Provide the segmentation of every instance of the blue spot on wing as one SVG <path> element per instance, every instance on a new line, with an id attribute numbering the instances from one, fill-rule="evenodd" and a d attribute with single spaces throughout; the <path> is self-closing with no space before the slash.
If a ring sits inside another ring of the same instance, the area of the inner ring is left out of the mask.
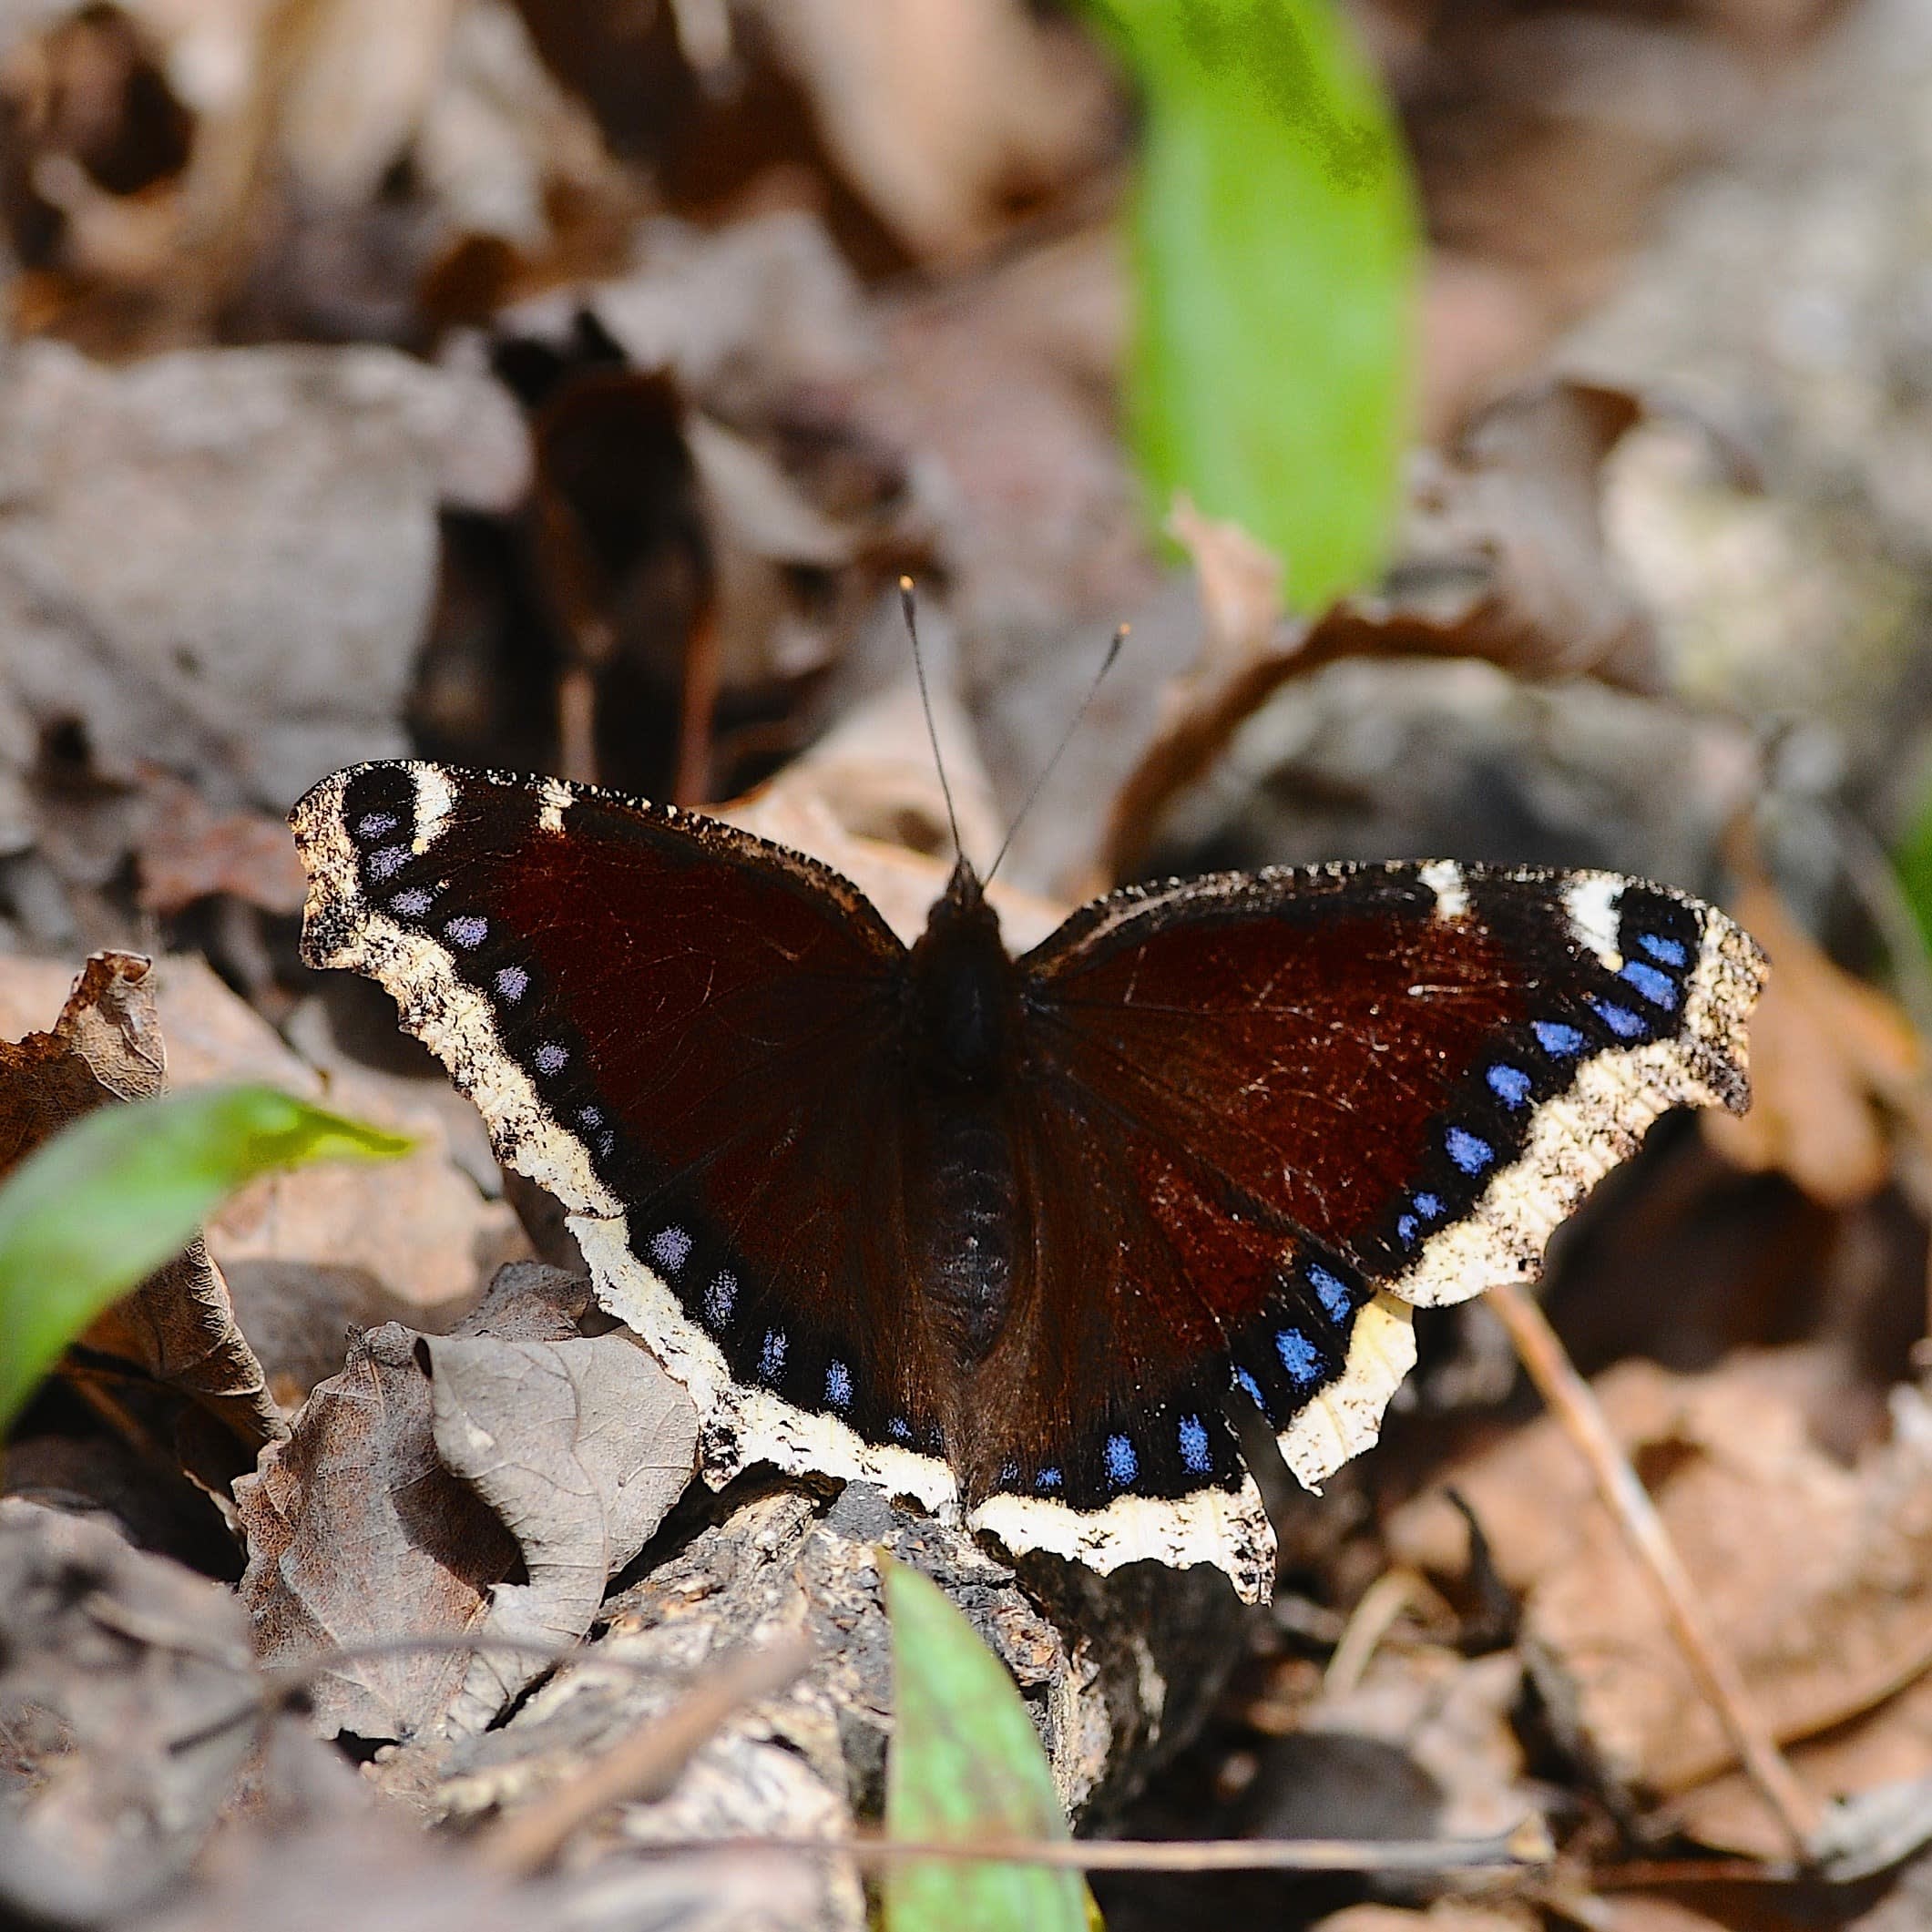
<path id="1" fill-rule="evenodd" d="M 1238 1365 L 1233 1369 L 1233 1380 L 1235 1385 L 1244 1391 L 1262 1416 L 1271 1419 L 1268 1405 L 1260 1386 L 1252 1375 L 1244 1368 Z"/>
<path id="2" fill-rule="evenodd" d="M 1417 1192 L 1414 1197 L 1414 1203 L 1419 1213 L 1426 1220 L 1438 1219 L 1444 1211 L 1441 1199 L 1433 1192 Z"/>
<path id="3" fill-rule="evenodd" d="M 1640 960 L 1626 960 L 1620 971 L 1620 976 L 1631 986 L 1649 1002 L 1666 1010 L 1674 1010 L 1679 1001 L 1678 989 L 1669 976 L 1655 966 Z"/>
<path id="4" fill-rule="evenodd" d="M 1309 1338 L 1300 1329 L 1285 1328 L 1277 1332 L 1274 1339 L 1277 1351 L 1286 1373 L 1300 1385 L 1308 1385 L 1319 1378 L 1321 1365 L 1320 1354 Z"/>
<path id="5" fill-rule="evenodd" d="M 1454 1163 L 1462 1172 L 1473 1178 L 1485 1170 L 1495 1160 L 1495 1151 L 1490 1143 L 1459 1127 L 1451 1126 L 1445 1132 L 1445 1147 Z"/>
<path id="6" fill-rule="evenodd" d="M 829 1406 L 842 1410 L 851 1406 L 854 1391 L 853 1380 L 849 1368 L 843 1362 L 834 1361 L 827 1367 L 825 1382 L 826 1398 Z"/>
<path id="7" fill-rule="evenodd" d="M 1416 1215 L 1406 1213 L 1397 1219 L 1397 1236 L 1406 1243 L 1413 1242 L 1419 1230 L 1419 1224 Z"/>
<path id="8" fill-rule="evenodd" d="M 1569 1058 L 1579 1053 L 1585 1045 L 1585 1037 L 1579 1029 L 1562 1022 L 1540 1020 L 1532 1023 L 1532 1030 L 1544 1051 L 1553 1058 Z"/>
<path id="9" fill-rule="evenodd" d="M 1124 1488 L 1130 1486 L 1138 1477 L 1138 1458 L 1131 1441 L 1124 1434 L 1113 1434 L 1107 1438 L 1104 1454 L 1108 1477 L 1116 1487 Z"/>
<path id="10" fill-rule="evenodd" d="M 763 1339 L 759 1365 L 760 1379 L 769 1382 L 775 1381 L 782 1372 L 788 1350 L 788 1339 L 782 1331 L 768 1330 Z"/>
<path id="11" fill-rule="evenodd" d="M 897 1441 L 905 1442 L 912 1439 L 912 1429 L 907 1420 L 902 1416 L 894 1416 L 888 1422 L 888 1433 Z"/>
<path id="12" fill-rule="evenodd" d="M 1590 1005 L 1614 1035 L 1625 1039 L 1641 1038 L 1649 1029 L 1648 1024 L 1638 1013 L 1617 1003 L 1599 998 L 1591 998 Z"/>
<path id="13" fill-rule="evenodd" d="M 1530 1097 L 1533 1084 L 1528 1073 L 1511 1065 L 1498 1062 L 1486 1070 L 1486 1080 L 1491 1090 L 1511 1109 L 1520 1108 Z"/>
<path id="14" fill-rule="evenodd" d="M 1180 1421 L 1178 1432 L 1179 1446 L 1182 1464 L 1191 1473 L 1204 1476 L 1211 1471 L 1211 1460 L 1208 1433 L 1199 1416 L 1188 1416 Z"/>
<path id="15" fill-rule="evenodd" d="M 1058 1467 L 1049 1467 L 1040 1470 L 1036 1478 L 1036 1487 L 1039 1489 L 1048 1491 L 1059 1489 L 1063 1484 L 1063 1474 Z"/>
<path id="16" fill-rule="evenodd" d="M 1679 941 L 1657 935 L 1645 933 L 1639 935 L 1638 945 L 1654 958 L 1669 966 L 1682 969 L 1688 962 L 1687 948 Z"/>
<path id="17" fill-rule="evenodd" d="M 1315 1291 L 1324 1310 L 1334 1323 L 1341 1324 L 1347 1320 L 1353 1309 L 1353 1300 L 1345 1284 L 1329 1270 L 1315 1264 L 1309 1264 L 1305 1270 L 1307 1279 Z"/>

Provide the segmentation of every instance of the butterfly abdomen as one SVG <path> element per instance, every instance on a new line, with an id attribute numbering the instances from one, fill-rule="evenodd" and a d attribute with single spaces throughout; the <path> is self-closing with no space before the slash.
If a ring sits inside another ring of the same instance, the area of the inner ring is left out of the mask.
<path id="1" fill-rule="evenodd" d="M 1006 1124 L 990 1107 L 953 1103 L 936 1108 L 927 1121 L 933 1189 L 917 1206 L 924 1263 L 920 1286 L 929 1319 L 939 1338 L 963 1368 L 984 1362 L 1004 1331 L 1013 1298 L 1014 1220 L 1017 1195 Z"/>

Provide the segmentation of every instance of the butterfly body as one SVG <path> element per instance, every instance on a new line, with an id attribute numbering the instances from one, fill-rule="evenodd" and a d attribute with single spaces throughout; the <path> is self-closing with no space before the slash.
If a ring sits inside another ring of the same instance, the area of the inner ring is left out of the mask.
<path id="1" fill-rule="evenodd" d="M 401 762 L 359 767 L 324 782 L 291 814 L 312 881 L 304 955 L 376 976 L 484 1111 L 500 1155 L 561 1199 L 604 1301 L 690 1386 L 708 1418 L 704 1473 L 719 1481 L 752 1461 L 874 1481 L 1024 1549 L 1047 1548 L 1105 1570 L 1138 1558 L 1221 1564 L 1248 1597 L 1266 1593 L 1272 1538 L 1230 1423 L 1230 1402 L 1252 1404 L 1310 1484 L 1365 1445 L 1413 1355 L 1408 1313 L 1535 1270 L 1549 1231 L 1668 1106 L 1743 1103 L 1743 1021 L 1763 976 L 1762 956 L 1722 915 L 1682 894 L 1607 874 L 1485 871 L 1447 863 L 1271 872 L 1130 889 L 1095 902 L 1017 959 L 973 871 L 962 863 L 909 949 L 848 880 L 716 821 L 546 781 Z"/>

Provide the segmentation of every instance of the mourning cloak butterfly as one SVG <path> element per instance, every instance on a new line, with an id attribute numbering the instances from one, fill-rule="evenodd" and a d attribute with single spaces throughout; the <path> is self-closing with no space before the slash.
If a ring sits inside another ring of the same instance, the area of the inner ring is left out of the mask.
<path id="1" fill-rule="evenodd" d="M 376 977 L 484 1113 L 500 1157 L 561 1200 L 604 1302 L 688 1385 L 706 1417 L 705 1473 L 719 1483 L 752 1462 L 871 1480 L 1024 1549 L 1057 1550 L 1104 1572 L 1135 1559 L 1221 1565 L 1250 1600 L 1270 1589 L 1273 1539 L 1228 1416 L 1232 1391 L 1252 1402 L 1310 1487 L 1368 1444 L 1414 1355 L 1409 1307 L 1457 1302 L 1502 1277 L 1534 1273 L 1549 1232 L 1669 1107 L 1747 1104 L 1744 1023 L 1766 969 L 1758 947 L 1722 914 L 1680 893 L 1601 873 L 1484 870 L 1448 863 L 1271 870 L 1123 890 L 1089 905 L 1016 961 L 972 870 L 962 863 L 909 951 L 853 884 L 813 861 L 710 819 L 562 783 L 408 762 L 360 765 L 324 781 L 291 813 L 310 884 L 303 956 Z"/>

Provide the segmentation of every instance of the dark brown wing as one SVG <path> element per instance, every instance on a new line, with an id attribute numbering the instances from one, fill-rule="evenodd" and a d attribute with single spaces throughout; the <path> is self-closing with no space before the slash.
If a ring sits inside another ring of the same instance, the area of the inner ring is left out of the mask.
<path id="1" fill-rule="evenodd" d="M 312 883 L 303 947 L 312 964 L 361 967 L 396 996 L 405 1024 L 442 1056 L 483 1112 L 501 1157 L 561 1200 L 610 1304 L 690 1383 L 712 1418 L 713 1474 L 766 1457 L 784 1467 L 865 1475 L 943 1501 L 953 1480 L 933 1451 L 934 1406 L 914 1334 L 884 1302 L 906 1277 L 894 1049 L 907 953 L 856 887 L 813 862 L 712 821 L 549 782 L 397 762 L 353 768 L 311 792 L 291 815 Z"/>
<path id="2" fill-rule="evenodd" d="M 1118 894 L 1086 908 L 1022 961 L 1032 1085 L 1041 1098 L 1034 1153 L 1038 1317 L 1033 1381 L 1011 1399 L 1016 1493 L 1067 1495 L 1089 1507 L 1119 1493 L 1173 1497 L 1236 1474 L 1217 1401 L 1231 1383 L 1253 1395 L 1303 1477 L 1315 1479 L 1371 1437 L 1407 1345 L 1395 1301 L 1449 1302 L 1538 1266 L 1546 1235 L 1667 1107 L 1744 1102 L 1743 1020 L 1763 977 L 1762 956 L 1722 914 L 1676 893 L 1603 874 L 1480 871 L 1443 864 L 1270 872 Z M 1028 1443 L 1022 1418 L 1051 1417 L 1050 1436 Z"/>

